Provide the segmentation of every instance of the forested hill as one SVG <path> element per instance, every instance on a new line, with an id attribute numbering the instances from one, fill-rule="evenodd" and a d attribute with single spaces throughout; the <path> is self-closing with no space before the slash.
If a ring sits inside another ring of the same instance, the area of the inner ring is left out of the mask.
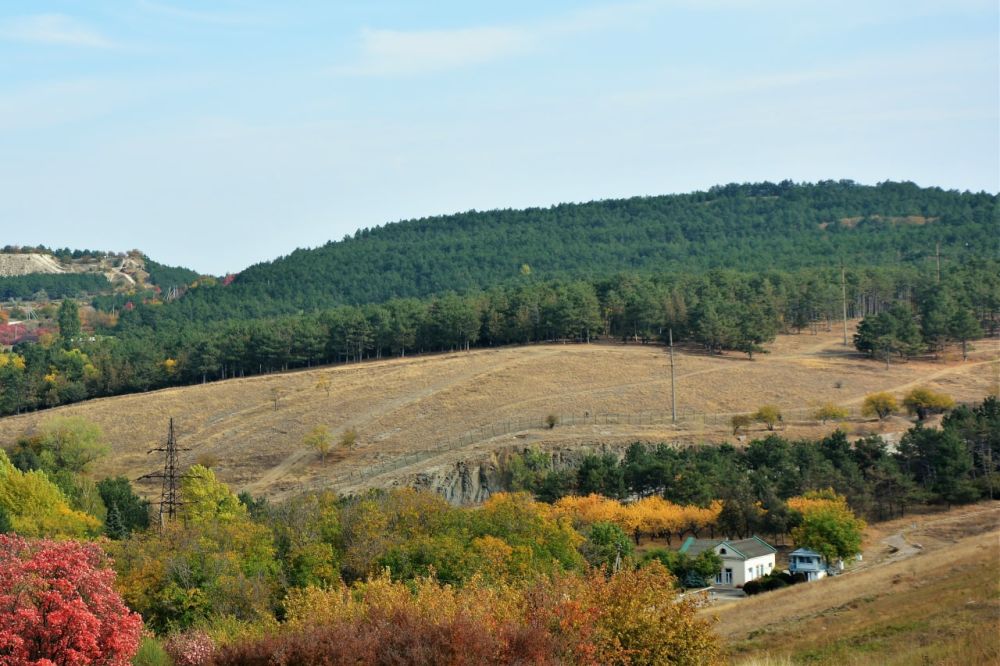
<path id="1" fill-rule="evenodd" d="M 420 297 L 451 290 L 462 292 L 512 282 L 529 273 L 537 278 L 596 278 L 623 271 L 644 273 L 732 268 L 750 271 L 830 266 L 843 261 L 852 267 L 927 262 L 938 241 L 945 256 L 997 256 L 997 195 L 964 193 L 893 182 L 868 187 L 845 180 L 802 184 L 784 183 L 732 184 L 690 194 L 612 200 L 538 208 L 465 213 L 400 222 L 357 232 L 354 236 L 251 267 L 228 286 L 193 290 L 177 305 L 200 318 L 261 316 L 314 310 L 336 305 L 381 302 L 394 297 Z"/>

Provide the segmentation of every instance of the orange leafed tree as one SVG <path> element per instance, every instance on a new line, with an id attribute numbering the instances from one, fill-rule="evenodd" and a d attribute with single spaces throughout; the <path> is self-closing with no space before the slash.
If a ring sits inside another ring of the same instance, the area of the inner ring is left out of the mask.
<path id="1" fill-rule="evenodd" d="M 656 496 L 646 497 L 632 503 L 626 504 L 595 494 L 586 496 L 566 496 L 556 502 L 556 509 L 572 519 L 575 525 L 579 527 L 591 525 L 596 522 L 611 522 L 618 525 L 624 530 L 635 535 L 637 540 L 643 535 L 664 535 L 670 542 L 675 534 L 679 537 L 686 533 L 699 536 L 706 530 L 714 530 L 722 507 L 721 501 L 715 499 L 708 508 L 695 505 L 678 505 Z"/>

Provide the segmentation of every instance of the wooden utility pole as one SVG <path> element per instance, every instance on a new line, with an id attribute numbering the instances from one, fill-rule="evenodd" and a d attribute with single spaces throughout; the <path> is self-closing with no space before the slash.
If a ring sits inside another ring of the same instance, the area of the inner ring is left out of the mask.
<path id="1" fill-rule="evenodd" d="M 670 328 L 668 333 L 669 337 L 669 351 L 670 363 L 671 385 L 671 402 L 672 422 L 676 423 L 677 418 L 676 409 L 675 374 L 674 353 L 672 334 L 672 328 Z"/>
<path id="2" fill-rule="evenodd" d="M 845 346 L 849 346 L 848 339 L 847 310 L 846 285 L 846 275 L 844 266 L 842 262 L 841 269 L 842 303 L 843 313 L 843 343 Z"/>

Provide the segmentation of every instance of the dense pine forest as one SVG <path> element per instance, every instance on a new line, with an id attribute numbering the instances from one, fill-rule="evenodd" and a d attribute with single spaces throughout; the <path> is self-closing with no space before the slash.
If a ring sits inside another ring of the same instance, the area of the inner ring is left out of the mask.
<path id="1" fill-rule="evenodd" d="M 107 291 L 111 288 L 106 277 L 100 273 L 83 273 L 61 274 L 34 273 L 20 276 L 0 277 L 0 300 L 28 300 L 37 297 L 42 291 L 47 298 L 57 299 L 66 298 L 74 298 Z"/>
<path id="2" fill-rule="evenodd" d="M 227 288 L 198 290 L 177 307 L 190 317 L 218 319 L 296 313 L 341 305 L 383 302 L 392 298 L 423 297 L 448 291 L 465 292 L 516 282 L 527 272 L 540 279 L 598 279 L 621 272 L 698 274 L 722 268 L 754 272 L 776 269 L 788 271 L 845 265 L 859 267 L 908 265 L 928 268 L 937 242 L 948 260 L 959 263 L 970 257 L 998 257 L 997 196 L 984 193 L 970 194 L 892 182 L 866 187 L 846 180 L 803 184 L 783 183 L 731 184 L 692 194 L 634 198 L 519 210 L 472 212 L 402 222 L 359 231 L 352 236 L 312 250 L 298 250 L 285 257 L 244 270 Z"/>

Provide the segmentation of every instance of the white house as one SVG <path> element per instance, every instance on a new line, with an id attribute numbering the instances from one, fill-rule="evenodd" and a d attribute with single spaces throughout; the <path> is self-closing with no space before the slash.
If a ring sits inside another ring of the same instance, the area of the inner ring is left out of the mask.
<path id="1" fill-rule="evenodd" d="M 748 539 L 736 540 L 696 539 L 689 537 L 678 551 L 694 557 L 709 549 L 714 550 L 723 560 L 722 570 L 716 577 L 715 584 L 722 586 L 739 586 L 770 573 L 774 570 L 776 549 L 756 535 Z"/>

